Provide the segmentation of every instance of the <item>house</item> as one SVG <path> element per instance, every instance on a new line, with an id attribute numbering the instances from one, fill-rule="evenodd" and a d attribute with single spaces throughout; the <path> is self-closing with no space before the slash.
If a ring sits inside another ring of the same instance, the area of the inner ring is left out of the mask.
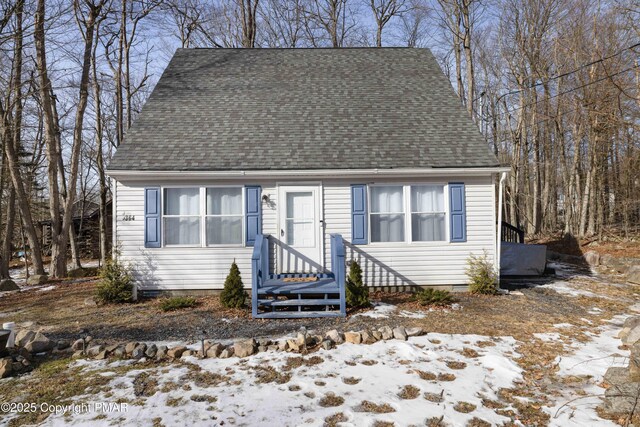
<path id="1" fill-rule="evenodd" d="M 122 259 L 132 265 L 141 295 L 221 290 L 231 263 L 236 260 L 246 285 L 251 284 L 254 317 L 344 315 L 345 262 L 359 261 L 368 286 L 394 289 L 421 286 L 467 289 L 466 262 L 469 256 L 486 254 L 493 263 L 498 259 L 495 188 L 498 173 L 505 172 L 459 101 L 432 54 L 426 49 L 396 48 L 349 48 L 341 49 L 178 49 L 134 124 L 109 165 L 108 173 L 114 180 L 114 237 Z"/>
<path id="2" fill-rule="evenodd" d="M 84 259 L 100 259 L 100 238 L 99 219 L 100 217 L 99 204 L 89 200 L 77 200 L 73 205 L 73 225 L 80 257 Z M 50 218 L 39 222 L 41 229 L 41 242 L 44 253 L 51 254 L 51 231 L 52 222 Z M 105 220 L 107 232 L 107 250 L 111 252 L 111 244 L 113 219 L 112 217 L 113 209 L 111 199 L 105 204 L 106 216 Z"/>

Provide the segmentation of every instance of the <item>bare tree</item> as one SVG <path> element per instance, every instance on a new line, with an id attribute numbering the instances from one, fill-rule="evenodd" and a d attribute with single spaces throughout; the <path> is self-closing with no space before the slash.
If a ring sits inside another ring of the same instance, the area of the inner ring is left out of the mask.
<path id="1" fill-rule="evenodd" d="M 376 47 L 382 47 L 382 33 L 385 26 L 393 17 L 402 15 L 406 11 L 405 2 L 407 0 L 370 0 L 370 7 L 373 13 L 376 23 Z"/>

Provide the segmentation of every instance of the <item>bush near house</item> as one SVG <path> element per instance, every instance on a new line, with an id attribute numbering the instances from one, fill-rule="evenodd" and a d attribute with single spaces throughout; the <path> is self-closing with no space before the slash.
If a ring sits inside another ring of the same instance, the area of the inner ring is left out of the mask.
<path id="1" fill-rule="evenodd" d="M 467 261 L 467 266 L 466 273 L 470 280 L 469 288 L 471 293 L 480 294 L 496 294 L 498 290 L 498 279 L 493 264 L 489 261 L 486 252 L 481 256 L 477 256 L 471 255 Z"/>
<path id="2" fill-rule="evenodd" d="M 227 308 L 241 308 L 244 306 L 247 295 L 246 295 L 238 266 L 234 261 L 231 266 L 230 271 L 225 281 L 224 288 L 220 295 L 220 301 L 223 306 Z"/>
<path id="3" fill-rule="evenodd" d="M 96 299 L 101 302 L 106 303 L 122 303 L 131 302 L 133 297 L 133 281 L 130 270 L 128 267 L 120 263 L 117 259 L 109 260 L 100 270 L 100 282 L 98 283 Z"/>
<path id="4" fill-rule="evenodd" d="M 362 269 L 356 261 L 351 261 L 349 268 L 349 272 L 346 283 L 346 302 L 347 306 L 355 308 L 360 307 L 367 307 L 370 305 L 368 288 L 363 284 L 362 275 Z"/>
<path id="5" fill-rule="evenodd" d="M 442 306 L 446 306 L 456 301 L 448 291 L 444 290 L 440 290 L 431 288 L 425 288 L 416 292 L 415 297 L 419 304 L 426 306 L 429 305 Z"/>
<path id="6" fill-rule="evenodd" d="M 180 310 L 181 309 L 195 307 L 198 303 L 195 297 L 181 296 L 174 297 L 165 298 L 160 301 L 160 309 L 165 312 L 170 311 Z"/>

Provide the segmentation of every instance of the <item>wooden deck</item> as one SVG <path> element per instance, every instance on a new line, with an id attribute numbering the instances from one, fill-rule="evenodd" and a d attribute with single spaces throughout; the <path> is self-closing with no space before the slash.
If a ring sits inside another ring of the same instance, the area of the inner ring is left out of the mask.
<path id="1" fill-rule="evenodd" d="M 256 239 L 252 261 L 253 280 L 252 285 L 252 312 L 254 318 L 299 318 L 322 317 L 346 317 L 344 248 L 341 236 L 332 234 L 332 265 L 336 266 L 337 271 L 320 273 L 288 273 L 274 274 L 269 272 L 268 247 L 268 236 L 259 235 Z"/>

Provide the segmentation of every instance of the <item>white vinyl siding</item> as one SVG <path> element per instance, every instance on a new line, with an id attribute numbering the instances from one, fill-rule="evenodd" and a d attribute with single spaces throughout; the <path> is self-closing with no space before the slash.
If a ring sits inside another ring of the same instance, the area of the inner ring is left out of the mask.
<path id="1" fill-rule="evenodd" d="M 387 179 L 370 185 L 438 185 L 449 181 L 464 182 L 466 191 L 467 243 L 452 243 L 445 241 L 412 242 L 409 235 L 406 242 L 381 242 L 354 246 L 349 243 L 351 239 L 351 202 L 350 185 L 358 181 L 349 179 L 324 179 L 321 184 L 323 206 L 321 211 L 324 227 L 324 264 L 330 270 L 330 233 L 342 233 L 347 245 L 347 261 L 354 259 L 361 263 L 366 283 L 372 286 L 451 285 L 468 283 L 464 272 L 468 255 L 479 255 L 486 251 L 491 261 L 494 257 L 495 247 L 494 187 L 492 177 L 488 174 L 483 177 L 466 177 L 402 180 Z M 250 288 L 252 247 L 222 245 L 218 246 L 144 248 L 144 187 L 160 187 L 171 183 L 125 184 L 117 181 L 116 190 L 114 241 L 122 260 L 131 264 L 140 289 L 167 290 L 189 290 L 222 289 L 231 264 L 235 260 L 239 266 L 245 287 Z M 276 181 L 248 182 L 202 181 L 191 186 L 202 188 L 235 185 L 262 185 L 262 195 L 268 198 L 262 202 L 262 232 L 279 238 L 277 210 L 279 201 Z M 276 263 L 272 247 L 272 267 Z M 319 184 L 316 178 L 312 183 Z"/>

